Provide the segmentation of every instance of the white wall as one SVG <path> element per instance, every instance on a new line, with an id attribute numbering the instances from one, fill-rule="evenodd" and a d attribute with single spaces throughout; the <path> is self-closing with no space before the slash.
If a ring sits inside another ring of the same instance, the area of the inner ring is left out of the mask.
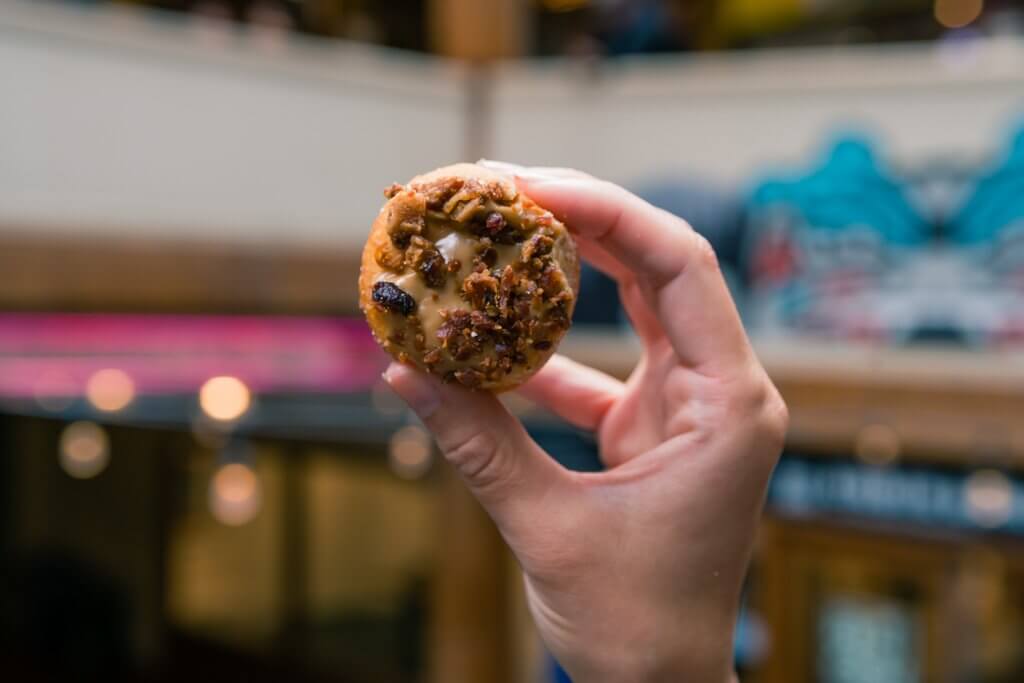
<path id="1" fill-rule="evenodd" d="M 545 62 L 503 68 L 497 87 L 494 157 L 531 163 L 575 165 L 618 182 L 633 183 L 660 173 L 694 175 L 731 183 L 746 181 L 762 168 L 783 163 L 807 163 L 834 131 L 852 123 L 876 132 L 897 163 L 918 161 L 937 154 L 980 159 L 1003 143 L 1011 124 L 1024 118 L 1024 43 L 995 41 L 969 52 L 953 53 L 948 47 L 918 46 L 751 52 L 732 55 L 636 59 L 593 73 Z"/>
<path id="2" fill-rule="evenodd" d="M 385 185 L 461 157 L 464 125 L 460 72 L 450 65 L 372 50 L 302 41 L 276 47 L 261 42 L 260 36 L 216 38 L 218 34 L 128 11 L 101 12 L 38 4 L 0 3 L 0 224 L 4 229 L 34 232 L 80 230 L 139 236 L 356 245 L 361 242 L 381 202 Z"/>
<path id="3" fill-rule="evenodd" d="M 451 63 L 351 45 L 297 39 L 276 47 L 257 35 L 222 35 L 127 10 L 92 11 L 20 0 L 0 1 L 0 231 L 88 231 L 132 236 L 358 246 L 381 201 L 381 189 L 391 182 L 464 157 L 467 129 L 465 73 Z M 531 61 L 504 66 L 493 72 L 489 156 L 529 163 L 572 165 L 633 185 L 659 174 L 687 174 L 730 183 L 743 182 L 764 165 L 806 162 L 833 129 L 852 122 L 875 128 L 898 163 L 940 154 L 980 160 L 1000 145 L 1009 126 L 1024 114 L 1024 44 L 993 40 L 956 58 L 946 47 L 921 46 L 756 52 L 695 57 L 637 58 L 590 71 L 563 61 Z"/>

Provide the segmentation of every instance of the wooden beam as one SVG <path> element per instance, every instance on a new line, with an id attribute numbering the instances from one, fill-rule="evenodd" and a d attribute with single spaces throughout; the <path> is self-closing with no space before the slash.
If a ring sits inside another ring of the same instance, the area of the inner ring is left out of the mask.
<path id="1" fill-rule="evenodd" d="M 165 241 L 19 235 L 7 233 L 0 236 L 0 307 L 10 310 L 65 310 L 288 313 L 356 313 L 358 297 L 356 284 L 359 255 L 347 251 L 274 245 L 264 247 L 178 241 Z"/>
<path id="2" fill-rule="evenodd" d="M 436 53 L 444 56 L 474 61 L 484 61 L 521 56 L 526 46 L 526 31 L 529 19 L 529 3 L 523 0 L 430 0 L 428 14 L 431 47 Z"/>
<path id="3" fill-rule="evenodd" d="M 510 565 L 508 551 L 489 517 L 467 491 L 463 482 L 449 465 L 443 463 L 440 474 L 437 555 L 433 588 L 433 607 L 431 611 L 429 680 L 433 683 L 447 683 L 455 681 L 478 681 L 490 683 L 513 683 L 513 666 L 508 659 L 520 634 L 511 634 L 510 597 L 507 574 Z"/>

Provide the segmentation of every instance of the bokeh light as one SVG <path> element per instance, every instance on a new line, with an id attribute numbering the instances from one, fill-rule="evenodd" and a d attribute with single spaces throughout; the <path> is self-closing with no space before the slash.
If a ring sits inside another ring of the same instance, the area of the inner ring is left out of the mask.
<path id="1" fill-rule="evenodd" d="M 206 381 L 201 388 L 199 394 L 199 404 L 203 412 L 212 419 L 222 421 L 230 421 L 238 419 L 249 409 L 251 402 L 251 393 L 247 386 L 240 379 L 230 376 L 217 376 Z"/>
<path id="2" fill-rule="evenodd" d="M 934 7 L 934 15 L 937 22 L 948 28 L 959 28 L 970 24 L 979 17 L 983 9 L 984 4 L 983 0 L 935 0 Z"/>
<path id="3" fill-rule="evenodd" d="M 88 479 L 96 476 L 106 469 L 110 459 L 109 440 L 104 429 L 95 423 L 87 421 L 77 421 L 68 425 L 61 433 L 59 451 L 59 462 L 62 469 L 70 476 L 77 479 Z"/>
<path id="4" fill-rule="evenodd" d="M 88 379 L 86 387 L 86 396 L 90 402 L 96 409 L 107 412 L 115 412 L 121 410 L 129 405 L 135 397 L 135 384 L 131 377 L 124 371 L 114 368 L 106 368 L 96 372 Z"/>
<path id="5" fill-rule="evenodd" d="M 392 437 L 389 443 L 389 464 L 393 472 L 398 476 L 405 479 L 418 479 L 425 475 L 429 470 L 432 464 L 432 439 L 428 432 L 423 428 L 417 425 L 409 425 L 398 430 Z"/>
<path id="6" fill-rule="evenodd" d="M 48 371 L 40 374 L 33 389 L 34 400 L 44 410 L 51 412 L 60 412 L 68 408 L 73 402 L 75 397 L 79 390 L 74 380 L 69 374 L 57 371 Z"/>
<path id="7" fill-rule="evenodd" d="M 858 432 L 855 445 L 855 454 L 860 460 L 873 465 L 888 465 L 895 461 L 900 455 L 901 445 L 899 435 L 889 426 L 882 424 L 871 424 L 865 426 Z"/>
<path id="8" fill-rule="evenodd" d="M 213 477 L 209 492 L 209 507 L 214 518 L 225 525 L 232 526 L 242 526 L 256 517 L 262 505 L 262 489 L 256 473 L 248 466 L 238 463 L 229 463 L 219 468 Z"/>
<path id="9" fill-rule="evenodd" d="M 996 527 L 1005 523 L 1011 517 L 1013 500 L 1013 491 L 1011 482 L 1004 474 L 995 470 L 987 469 L 974 472 L 967 478 L 964 503 L 967 515 L 978 524 L 987 527 Z"/>

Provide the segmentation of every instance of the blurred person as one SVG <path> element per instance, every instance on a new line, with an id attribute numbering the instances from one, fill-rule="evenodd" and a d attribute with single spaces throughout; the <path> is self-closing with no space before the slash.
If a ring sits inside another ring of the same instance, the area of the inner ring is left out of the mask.
<path id="1" fill-rule="evenodd" d="M 780 454 L 787 423 L 786 407 L 752 350 L 709 243 L 682 220 L 609 183 L 572 170 L 521 167 L 484 162 L 514 174 L 522 190 L 573 226 L 582 256 L 616 280 L 624 306 L 645 349 L 641 361 L 625 383 L 557 355 L 521 390 L 526 396 L 580 428 L 596 432 L 604 472 L 570 472 L 541 450 L 496 397 L 444 384 L 409 367 L 392 363 L 384 378 L 431 429 L 443 452 L 493 519 L 523 569 L 528 602 L 543 641 L 575 681 L 698 681 L 711 683 L 735 680 L 731 656 L 740 592 L 771 472 Z"/>

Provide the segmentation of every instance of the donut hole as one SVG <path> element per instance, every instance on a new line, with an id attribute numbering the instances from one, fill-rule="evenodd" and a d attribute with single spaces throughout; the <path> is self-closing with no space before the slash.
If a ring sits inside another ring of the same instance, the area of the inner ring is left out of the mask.
<path id="1" fill-rule="evenodd" d="M 578 262 L 571 236 L 562 224 L 503 179 L 439 175 L 404 186 L 392 186 L 385 193 L 389 200 L 372 232 L 372 291 L 366 312 L 377 340 L 396 358 L 468 387 L 502 391 L 523 381 L 546 361 L 569 326 L 578 286 Z"/>

